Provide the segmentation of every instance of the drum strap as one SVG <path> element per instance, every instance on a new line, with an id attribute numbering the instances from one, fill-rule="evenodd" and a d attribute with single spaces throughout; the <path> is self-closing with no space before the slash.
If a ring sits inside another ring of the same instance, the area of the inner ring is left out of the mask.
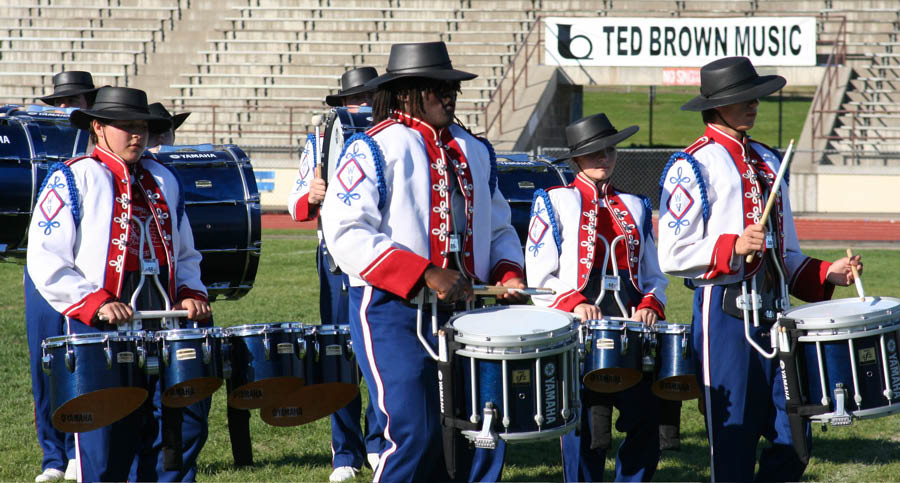
<path id="1" fill-rule="evenodd" d="M 183 465 L 182 436 L 183 408 L 174 408 L 162 405 L 162 445 L 163 467 L 165 471 L 174 471 L 181 470 Z"/>
<path id="2" fill-rule="evenodd" d="M 798 378 L 797 351 L 801 344 L 793 342 L 797 339 L 792 338 L 789 351 L 778 350 L 778 354 L 785 395 L 785 404 L 790 426 L 794 448 L 797 455 L 804 465 L 808 464 L 810 455 L 806 428 L 808 421 L 799 411 L 803 403 L 800 390 L 800 383 Z M 793 327 L 786 327 L 792 332 Z M 793 325 L 789 323 L 785 325 Z"/>
<path id="3" fill-rule="evenodd" d="M 437 361 L 439 391 L 441 414 L 444 460 L 447 473 L 451 480 L 456 480 L 457 464 L 461 455 L 470 453 L 472 450 L 460 433 L 461 430 L 470 430 L 474 431 L 479 429 L 478 425 L 458 416 L 461 409 L 456 407 L 455 380 L 454 376 L 455 352 L 462 347 L 453 340 L 452 330 L 446 330 L 447 342 L 447 361 Z"/>
<path id="4" fill-rule="evenodd" d="M 232 448 L 232 453 L 235 466 L 254 466 L 249 423 L 250 417 L 250 411 L 233 408 L 233 407 L 227 404 L 227 418 L 229 435 Z M 226 384 L 227 394 L 231 394 L 233 389 L 231 379 L 226 379 Z"/>

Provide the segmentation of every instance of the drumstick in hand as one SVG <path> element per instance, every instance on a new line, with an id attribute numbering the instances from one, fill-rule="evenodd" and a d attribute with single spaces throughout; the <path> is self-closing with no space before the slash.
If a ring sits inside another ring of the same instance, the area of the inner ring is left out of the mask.
<path id="1" fill-rule="evenodd" d="M 763 213 L 758 224 L 765 225 L 766 222 L 774 203 L 777 194 L 780 188 L 782 179 L 787 171 L 790 162 L 790 158 L 792 153 L 794 140 L 792 138 L 782 160 L 781 165 L 774 181 L 773 187 L 768 199 Z M 755 256 L 755 252 L 746 255 L 746 263 L 752 263 Z"/>
<path id="2" fill-rule="evenodd" d="M 855 264 L 854 266 L 852 263 L 850 266 L 853 275 L 856 288 L 861 301 L 865 301 L 865 295 L 861 279 Z M 846 254 L 851 260 L 854 256 L 851 249 L 847 248 Z"/>

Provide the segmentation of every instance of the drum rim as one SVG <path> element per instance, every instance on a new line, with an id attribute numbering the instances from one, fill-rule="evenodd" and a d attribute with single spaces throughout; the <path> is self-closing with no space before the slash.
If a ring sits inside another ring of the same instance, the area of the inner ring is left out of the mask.
<path id="1" fill-rule="evenodd" d="M 219 337 L 223 336 L 221 328 L 217 327 L 200 327 L 196 328 L 170 329 L 156 331 L 151 334 L 155 340 L 182 340 L 203 339 L 209 337 Z"/>
<path id="2" fill-rule="evenodd" d="M 224 329 L 227 335 L 237 336 L 262 335 L 268 333 L 291 332 L 303 332 L 307 329 L 308 325 L 298 322 L 280 322 L 276 323 L 250 324 L 228 327 Z M 296 326 L 292 326 L 285 327 L 280 324 L 296 324 Z"/>
<path id="3" fill-rule="evenodd" d="M 450 318 L 444 326 L 452 332 L 455 341 L 469 346 L 492 347 L 514 347 L 542 345 L 572 336 L 578 332 L 574 327 L 574 317 L 569 313 L 546 307 L 524 306 L 516 306 L 499 306 L 487 307 L 459 313 Z M 503 335 L 487 335 L 467 333 L 454 326 L 454 322 L 468 315 L 482 314 L 505 311 L 521 311 L 526 309 L 530 312 L 538 311 L 564 317 L 569 321 L 567 325 L 539 332 Z"/>
<path id="4" fill-rule="evenodd" d="M 674 323 L 662 322 L 658 322 L 651 327 L 651 329 L 653 332 L 665 334 L 682 334 L 691 332 L 691 325 L 689 324 Z"/>
<path id="5" fill-rule="evenodd" d="M 43 347 L 50 348 L 62 347 L 67 344 L 72 345 L 85 345 L 89 344 L 102 343 L 108 340 L 116 342 L 143 341 L 148 337 L 146 331 L 104 331 L 102 332 L 94 332 L 64 335 L 47 337 L 42 343 Z"/>
<path id="6" fill-rule="evenodd" d="M 314 324 L 306 326 L 310 334 L 333 335 L 337 335 L 344 334 L 349 335 L 350 331 L 349 324 Z"/>
<path id="7" fill-rule="evenodd" d="M 803 305 L 789 309 L 782 314 L 781 319 L 793 321 L 798 330 L 813 330 L 834 329 L 850 327 L 862 327 L 874 325 L 886 325 L 881 323 L 885 320 L 899 319 L 896 323 L 900 323 L 900 298 L 874 296 L 865 298 L 866 301 L 873 302 L 880 300 L 893 301 L 897 305 L 892 308 L 888 308 L 856 315 L 844 317 L 833 317 L 823 316 L 799 318 L 791 316 L 791 312 L 796 312 L 814 307 L 822 307 L 833 306 L 839 303 L 865 303 L 856 298 L 847 298 L 817 302 Z"/>

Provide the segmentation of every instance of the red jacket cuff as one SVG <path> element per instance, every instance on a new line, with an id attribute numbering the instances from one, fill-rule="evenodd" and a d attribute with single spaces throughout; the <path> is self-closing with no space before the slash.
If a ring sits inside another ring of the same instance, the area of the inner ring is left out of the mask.
<path id="1" fill-rule="evenodd" d="M 508 260 L 500 260 L 494 267 L 490 276 L 490 284 L 496 284 L 497 282 L 504 283 L 513 278 L 519 278 L 523 280 L 526 278 L 521 267 L 517 264 Z"/>
<path id="2" fill-rule="evenodd" d="M 430 263 L 427 259 L 409 251 L 391 247 L 380 255 L 367 267 L 360 273 L 360 277 L 377 288 L 385 290 L 405 299 L 411 298 L 415 293 L 416 286 L 420 287 L 419 282 Z"/>
<path id="3" fill-rule="evenodd" d="M 192 289 L 186 286 L 178 287 L 176 304 L 186 299 L 195 299 L 203 302 L 208 303 L 208 297 L 204 292 Z"/>
<path id="4" fill-rule="evenodd" d="M 299 198 L 295 204 L 294 215 L 294 221 L 309 221 L 315 219 L 318 215 L 319 209 L 321 205 L 317 204 L 310 204 L 308 201 L 308 193 Z"/>
<path id="5" fill-rule="evenodd" d="M 88 295 L 79 301 L 63 311 L 63 315 L 76 319 L 88 325 L 94 325 L 97 312 L 104 303 L 115 300 L 115 296 L 110 292 L 103 288 Z"/>
<path id="6" fill-rule="evenodd" d="M 559 296 L 550 307 L 567 312 L 572 312 L 577 305 L 584 303 L 589 303 L 587 299 L 579 292 L 575 290 L 566 292 Z"/>
<path id="7" fill-rule="evenodd" d="M 708 270 L 703 278 L 707 279 L 711 279 L 721 275 L 729 275 L 737 272 L 731 268 L 731 262 L 734 251 L 735 244 L 739 236 L 734 234 L 724 234 L 719 236 L 714 246 Z"/>
<path id="8" fill-rule="evenodd" d="M 827 273 L 832 263 L 808 257 L 803 263 L 794 275 L 793 280 L 790 286 L 790 294 L 806 302 L 814 302 L 830 300 L 833 295 L 835 286 L 827 281 Z"/>
<path id="9" fill-rule="evenodd" d="M 653 310 L 656 313 L 659 320 L 666 320 L 664 310 L 664 305 L 652 294 L 646 294 L 643 298 L 636 310 L 640 310 L 646 308 Z"/>

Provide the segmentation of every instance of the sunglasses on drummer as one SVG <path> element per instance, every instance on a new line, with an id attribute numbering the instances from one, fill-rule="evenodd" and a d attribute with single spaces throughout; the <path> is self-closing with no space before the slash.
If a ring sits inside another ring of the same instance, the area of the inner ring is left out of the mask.
<path id="1" fill-rule="evenodd" d="M 428 88 L 438 97 L 443 98 L 455 97 L 461 93 L 461 83 L 458 81 L 439 81 Z"/>

